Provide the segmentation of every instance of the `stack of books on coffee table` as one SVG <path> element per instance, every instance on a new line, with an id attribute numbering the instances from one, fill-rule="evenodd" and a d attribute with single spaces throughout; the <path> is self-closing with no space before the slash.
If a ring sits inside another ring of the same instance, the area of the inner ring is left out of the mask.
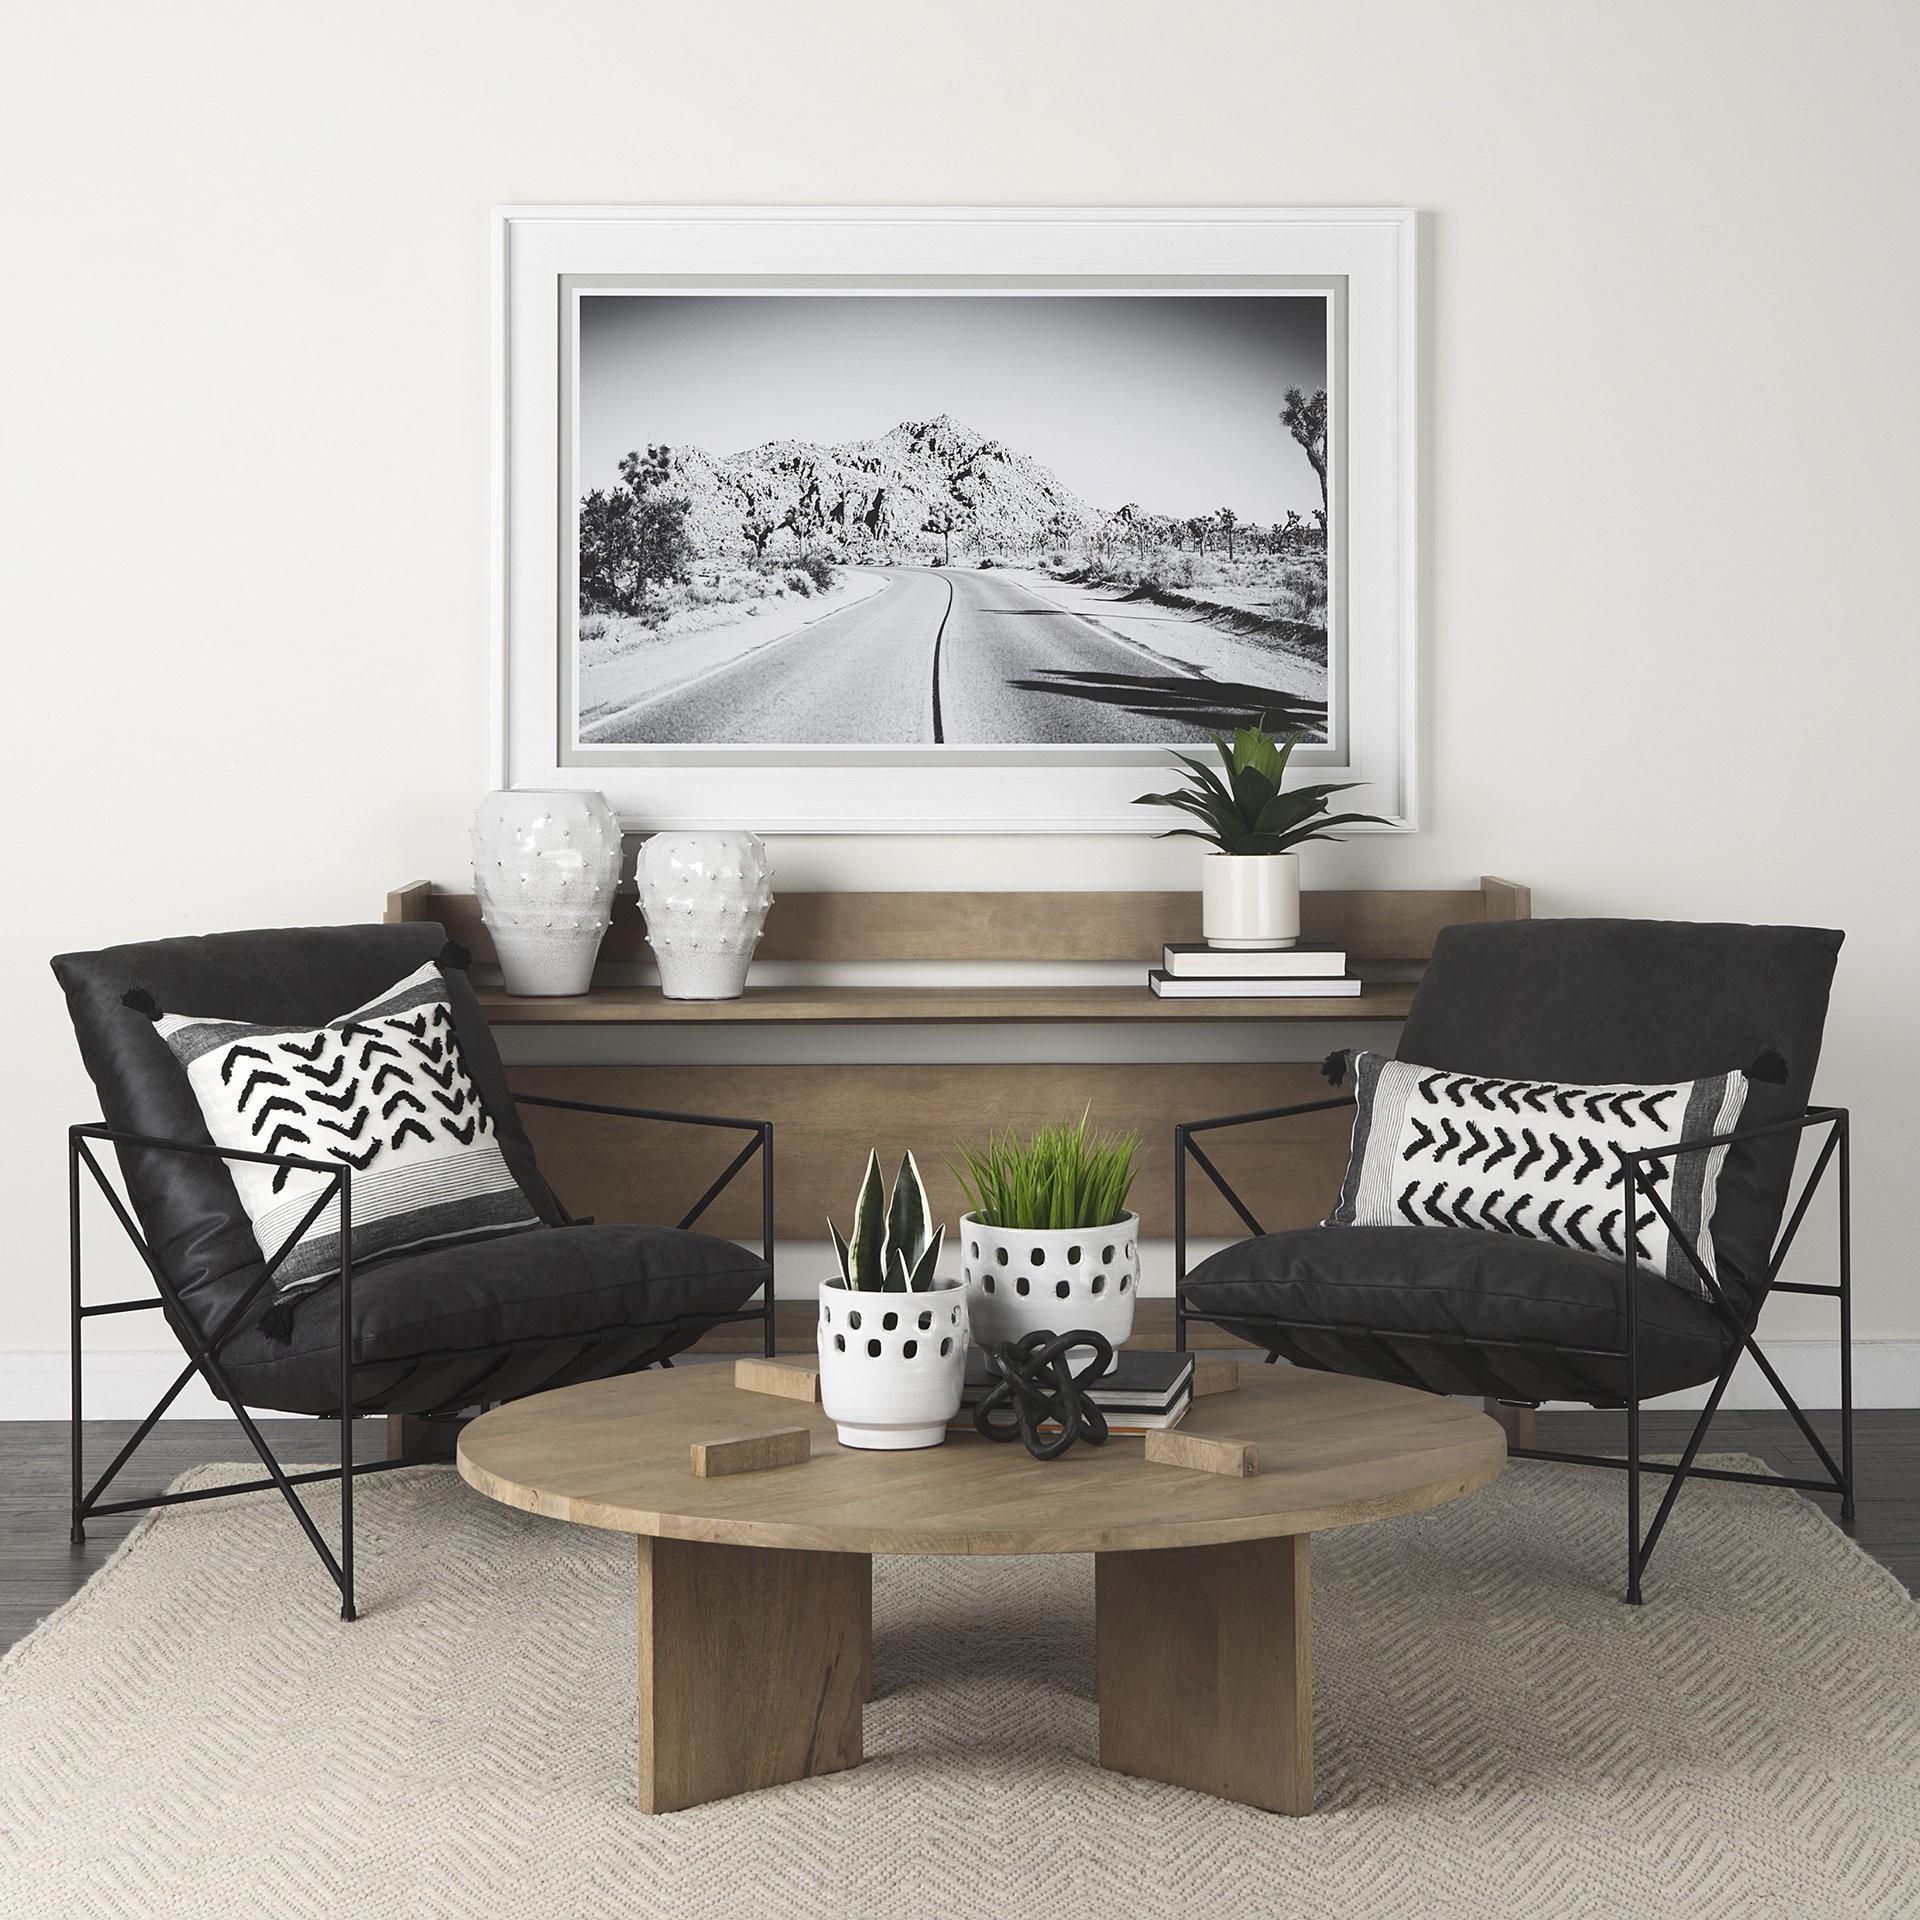
<path id="1" fill-rule="evenodd" d="M 1324 944 L 1300 943 L 1285 949 L 1238 951 L 1210 947 L 1202 943 L 1180 943 L 1165 946 L 1162 967 L 1148 970 L 1148 983 L 1155 996 L 1177 998 L 1310 998 L 1358 996 L 1363 983 L 1346 975 L 1346 951 Z"/>
<path id="2" fill-rule="evenodd" d="M 1110 1434 L 1140 1434 L 1177 1427 L 1192 1403 L 1193 1354 L 1123 1349 L 1117 1356 L 1115 1369 L 1083 1392 L 1106 1417 Z M 991 1386 L 982 1351 L 977 1346 L 969 1352 L 960 1412 L 949 1430 L 972 1430 L 974 1411 Z M 1043 1424 L 1042 1432 L 1058 1430 Z"/>

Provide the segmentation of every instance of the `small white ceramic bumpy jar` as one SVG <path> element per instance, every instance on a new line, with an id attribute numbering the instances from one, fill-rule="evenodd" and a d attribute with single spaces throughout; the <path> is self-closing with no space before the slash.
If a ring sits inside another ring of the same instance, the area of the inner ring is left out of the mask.
<path id="1" fill-rule="evenodd" d="M 493 941 L 506 990 L 520 996 L 562 996 L 586 993 L 609 918 L 621 861 L 621 836 L 616 818 L 602 794 L 571 790 L 496 791 L 481 802 L 470 827 L 473 870 L 483 920 Z"/>
<path id="2" fill-rule="evenodd" d="M 988 1226 L 969 1212 L 958 1223 L 971 1327 L 981 1346 L 990 1347 L 1041 1330 L 1053 1333 L 1088 1330 L 1102 1334 L 1117 1351 L 1132 1332 L 1139 1273 L 1137 1216 L 1129 1212 L 1108 1226 L 1065 1229 L 1016 1229 Z M 1076 1348 L 1069 1358 L 1076 1367 L 1091 1355 L 1091 1348 Z"/>
<path id="3" fill-rule="evenodd" d="M 957 1280 L 936 1280 L 929 1290 L 903 1292 L 850 1289 L 839 1278 L 820 1285 L 817 1336 L 823 1410 L 836 1424 L 841 1445 L 868 1450 L 906 1450 L 939 1445 L 961 1405 L 968 1337 L 966 1294 Z"/>
<path id="4" fill-rule="evenodd" d="M 658 963 L 664 997 L 691 1000 L 726 1000 L 743 995 L 750 963 L 772 901 L 771 870 L 763 843 L 751 832 L 674 832 L 652 835 L 642 847 L 635 872 L 648 940 Z"/>

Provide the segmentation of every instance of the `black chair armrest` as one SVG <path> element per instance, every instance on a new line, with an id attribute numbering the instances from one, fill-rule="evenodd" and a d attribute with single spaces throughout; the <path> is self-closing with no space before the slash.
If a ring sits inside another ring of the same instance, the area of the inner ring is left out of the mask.
<path id="1" fill-rule="evenodd" d="M 1229 1128 L 1356 1105 L 1355 1096 L 1348 1094 L 1244 1113 L 1176 1124 L 1176 1136 Z"/>
<path id="2" fill-rule="evenodd" d="M 1801 1114 L 1782 1120 L 1752 1127 L 1737 1128 L 1726 1133 L 1685 1139 L 1663 1146 L 1629 1150 L 1615 1149 L 1616 1156 L 1632 1161 L 1643 1162 L 1675 1157 L 1684 1153 L 1707 1150 L 1790 1131 L 1803 1131 L 1815 1125 L 1826 1123 L 1839 1124 L 1848 1118 L 1849 1109 L 1822 1106 L 1808 1108 Z"/>
<path id="3" fill-rule="evenodd" d="M 1850 1121 L 1849 1109 L 1827 1106 L 1809 1107 L 1802 1113 L 1783 1120 L 1680 1140 L 1664 1146 L 1630 1150 L 1614 1147 L 1615 1157 L 1629 1177 L 1627 1195 L 1630 1208 L 1644 1198 L 1666 1227 L 1700 1281 L 1711 1302 L 1733 1328 L 1750 1327 L 1764 1293 L 1778 1286 L 1784 1291 L 1841 1294 L 1843 1288 L 1779 1282 L 1778 1277 L 1829 1162 L 1844 1145 Z M 1767 1273 L 1752 1314 L 1744 1318 L 1673 1217 L 1647 1168 L 1688 1153 L 1712 1150 L 1788 1132 L 1803 1132 L 1824 1124 L 1830 1130 L 1796 1204 L 1770 1255 Z M 1629 1233 L 1629 1262 L 1633 1242 Z"/>
<path id="4" fill-rule="evenodd" d="M 1352 1093 L 1270 1108 L 1175 1125 L 1174 1186 L 1175 1299 L 1176 1345 L 1184 1349 L 1185 1313 L 1183 1295 L 1187 1269 L 1186 1164 L 1191 1157 L 1254 1237 L 1264 1235 L 1264 1228 L 1193 1137 L 1197 1134 L 1355 1106 Z"/>
<path id="5" fill-rule="evenodd" d="M 83 1161 L 150 1272 L 160 1296 L 189 1327 L 200 1329 L 200 1321 L 177 1291 L 126 1204 L 108 1180 L 85 1143 L 98 1140 L 119 1149 L 132 1148 L 256 1164 L 323 1175 L 329 1182 L 265 1263 L 259 1275 L 203 1339 L 202 1354 L 215 1357 L 225 1340 L 243 1324 L 248 1308 L 272 1282 L 282 1263 L 336 1196 L 341 1206 L 341 1268 L 340 1319 L 342 1351 L 345 1355 L 351 1315 L 351 1167 L 346 1163 L 117 1130 L 101 1122 L 77 1124 L 69 1128 L 70 1151 L 76 1167 Z M 104 1311 L 127 1310 L 125 1306 L 82 1307 L 76 1297 L 75 1314 L 85 1318 Z"/>
<path id="6" fill-rule="evenodd" d="M 515 1093 L 516 1105 L 575 1111 L 669 1123 L 756 1133 L 771 1129 L 771 1123 L 757 1119 L 704 1115 L 680 1111 L 647 1109 L 533 1094 Z"/>
<path id="7" fill-rule="evenodd" d="M 730 1161 L 676 1226 L 680 1231 L 690 1230 L 756 1152 L 762 1156 L 763 1257 L 771 1270 L 773 1239 L 773 1203 L 772 1122 L 763 1120 L 641 1108 L 533 1094 L 515 1094 L 516 1104 L 640 1120 L 748 1133 L 753 1136 Z"/>

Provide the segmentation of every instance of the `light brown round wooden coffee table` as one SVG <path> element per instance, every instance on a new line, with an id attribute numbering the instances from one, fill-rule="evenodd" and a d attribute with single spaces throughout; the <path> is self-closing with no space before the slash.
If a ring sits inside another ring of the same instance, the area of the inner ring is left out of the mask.
<path id="1" fill-rule="evenodd" d="M 1288 1814 L 1313 1810 L 1309 1540 L 1312 1533 L 1429 1509 L 1489 1484 L 1505 1465 L 1505 1436 L 1488 1416 L 1446 1398 L 1380 1383 L 1286 1368 L 1243 1367 L 1239 1390 L 1197 1399 L 1179 1431 L 1255 1442 L 1261 1470 L 1240 1478 L 1145 1462 L 1141 1440 L 1118 1438 L 1047 1463 L 968 1434 L 918 1453 L 843 1450 L 818 1405 L 738 1390 L 726 1365 L 691 1365 L 557 1390 L 506 1405 L 469 1424 L 459 1441 L 459 1472 L 479 1492 L 532 1513 L 639 1536 L 639 1799 L 645 1811 L 663 1812 L 859 1764 L 871 1671 L 871 1555 L 1094 1553 L 1100 1764 Z M 798 1426 L 812 1429 L 812 1456 L 801 1464 L 711 1479 L 690 1472 L 691 1446 Z"/>

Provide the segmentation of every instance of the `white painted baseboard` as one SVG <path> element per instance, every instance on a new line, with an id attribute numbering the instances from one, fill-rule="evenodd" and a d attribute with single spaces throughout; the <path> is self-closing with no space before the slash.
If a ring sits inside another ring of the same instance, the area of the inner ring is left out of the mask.
<path id="1" fill-rule="evenodd" d="M 89 1355 L 85 1387 L 88 1418 L 137 1419 L 144 1416 L 178 1372 L 184 1358 L 176 1351 L 108 1350 Z M 65 1420 L 69 1411 L 68 1357 L 64 1351 L 0 1351 L 0 1420 Z M 1862 1408 L 1920 1408 L 1920 1340 L 1862 1340 L 1854 1348 L 1855 1404 Z M 1768 1356 L 1803 1408 L 1831 1408 L 1837 1405 L 1837 1342 L 1788 1339 L 1766 1345 Z M 1758 1369 L 1745 1361 L 1735 1374 L 1724 1404 L 1731 1409 L 1765 1409 L 1779 1405 Z M 225 1410 L 201 1381 L 192 1381 L 169 1411 L 168 1418 L 219 1418 Z M 1702 1405 L 1706 1390 L 1698 1388 L 1648 1405 L 1682 1407 Z"/>

